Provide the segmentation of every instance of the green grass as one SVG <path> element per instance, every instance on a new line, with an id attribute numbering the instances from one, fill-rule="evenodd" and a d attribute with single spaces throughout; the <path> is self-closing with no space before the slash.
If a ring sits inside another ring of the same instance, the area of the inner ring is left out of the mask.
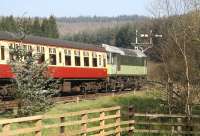
<path id="1" fill-rule="evenodd" d="M 153 92 L 155 93 L 145 91 L 139 91 L 134 94 L 134 93 L 127 94 L 123 96 L 119 96 L 111 97 L 112 96 L 99 98 L 96 100 L 91 101 L 89 100 L 83 101 L 77 104 L 78 103 L 59 104 L 54 107 L 51 109 L 46 113 L 44 114 L 56 114 L 68 112 L 84 110 L 88 109 L 103 108 L 114 106 L 118 106 L 127 107 L 132 105 L 138 113 L 139 112 L 151 112 L 156 113 L 154 112 L 159 112 L 163 111 L 163 107 L 161 104 L 161 99 L 157 98 L 156 99 L 154 93 L 160 94 L 156 92 Z"/>
<path id="2" fill-rule="evenodd" d="M 92 109 L 104 108 L 114 106 L 120 106 L 124 109 L 121 110 L 122 114 L 122 116 L 126 114 L 127 112 L 127 107 L 129 106 L 133 106 L 135 111 L 138 112 L 143 112 L 160 113 L 165 110 L 164 109 L 162 103 L 161 105 L 161 100 L 159 96 L 161 94 L 157 91 L 139 91 L 134 94 L 133 92 L 122 96 L 118 96 L 112 97 L 111 96 L 98 98 L 97 100 L 88 100 L 78 103 L 58 104 L 45 113 L 42 114 L 46 115 L 59 114 L 70 112 L 77 111 Z M 58 134 L 58 130 L 60 129 L 52 129 L 50 130 L 44 130 L 42 135 L 49 136 Z M 33 125 L 29 123 L 27 123 L 22 126 L 15 124 L 14 123 L 13 128 L 24 127 L 28 127 Z M 60 120 L 45 120 L 44 123 L 47 124 L 53 124 L 58 122 Z M 66 128 L 68 132 L 72 131 L 78 128 L 80 126 L 73 126 L 69 128 Z M 5 114 L 0 117 L 4 119 L 10 116 L 12 116 L 11 112 L 10 114 Z M 122 119 L 126 119 L 127 115 L 123 117 L 122 118 Z M 76 121 L 79 118 L 75 118 Z M 96 124 L 92 124 L 90 125 L 94 125 Z M 41 113 L 37 113 L 40 114 L 41 114 Z"/>
<path id="3" fill-rule="evenodd" d="M 139 91 L 135 93 L 136 94 L 132 93 L 122 96 L 118 96 L 112 97 L 111 96 L 107 97 L 103 97 L 93 101 L 88 100 L 80 102 L 79 104 L 75 103 L 61 104 L 57 105 L 53 108 L 49 110 L 49 111 L 45 113 L 46 115 L 51 114 L 49 115 L 55 114 L 59 114 L 68 112 L 72 112 L 76 111 L 93 109 L 104 108 L 114 106 L 121 106 L 122 108 L 121 112 L 123 117 L 121 118 L 125 120 L 127 119 L 127 114 L 126 114 L 128 110 L 127 107 L 130 106 L 134 106 L 135 111 L 138 112 L 142 112 L 160 113 L 165 110 L 162 109 L 164 109 L 161 103 L 161 99 L 159 99 L 159 93 L 154 91 L 152 92 L 141 91 L 140 93 Z M 69 128 L 72 132 L 76 127 L 72 126 L 74 127 L 68 128 L 67 127 L 67 131 L 69 131 Z M 51 133 L 57 133 L 55 129 L 50 132 Z M 48 135 L 47 131 L 46 131 L 43 133 Z M 47 123 L 52 123 L 51 121 L 49 122 L 47 120 Z M 95 125 L 94 123 L 93 126 Z"/>

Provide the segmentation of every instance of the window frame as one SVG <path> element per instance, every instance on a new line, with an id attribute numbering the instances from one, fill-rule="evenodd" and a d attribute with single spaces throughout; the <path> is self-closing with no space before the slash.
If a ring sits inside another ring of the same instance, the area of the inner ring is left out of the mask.
<path id="1" fill-rule="evenodd" d="M 1 60 L 5 60 L 5 46 L 1 45 L 1 50 L 0 48 L 1 52 Z M 3 53 L 2 51 L 3 48 Z"/>
<path id="2" fill-rule="evenodd" d="M 84 60 L 84 65 L 85 67 L 89 67 L 90 66 L 89 61 L 89 51 L 83 51 L 83 58 L 84 56 L 83 62 Z"/>
<path id="3" fill-rule="evenodd" d="M 49 48 L 49 55 L 50 65 L 57 65 L 57 59 L 56 56 L 57 58 L 56 52 L 56 48 Z M 52 56 L 53 57 L 54 57 L 52 62 L 51 60 Z"/>
<path id="4" fill-rule="evenodd" d="M 71 50 L 69 49 L 64 49 L 65 61 L 65 66 L 71 66 L 72 65 L 72 61 Z M 66 58 L 69 57 L 69 64 L 66 63 Z"/>
<path id="5" fill-rule="evenodd" d="M 39 60 L 38 58 L 38 63 L 40 64 L 45 62 L 45 50 L 44 46 L 38 46 L 36 47 L 36 51 L 40 56 Z"/>
<path id="6" fill-rule="evenodd" d="M 95 52 L 93 52 L 92 55 L 92 66 L 94 67 L 98 67 L 97 57 L 97 53 Z M 94 62 L 95 62 L 95 63 L 94 64 Z"/>
<path id="7" fill-rule="evenodd" d="M 81 61 L 80 50 L 74 50 L 74 54 L 75 66 L 81 66 Z M 78 61 L 76 60 L 79 59 Z M 77 62 L 78 62 L 78 63 L 77 64 Z"/>

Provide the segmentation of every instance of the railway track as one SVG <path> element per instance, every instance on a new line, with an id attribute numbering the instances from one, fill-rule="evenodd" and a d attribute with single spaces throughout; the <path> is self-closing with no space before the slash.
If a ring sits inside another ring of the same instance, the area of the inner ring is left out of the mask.
<path id="1" fill-rule="evenodd" d="M 87 94 L 79 95 L 69 96 L 59 97 L 55 97 L 53 101 L 58 104 L 61 103 L 71 103 L 75 102 L 77 103 L 81 101 L 88 100 L 96 100 L 98 98 L 108 96 L 118 96 L 127 94 L 131 92 L 132 91 L 121 91 L 119 92 L 115 92 L 103 93 Z M 17 100 L 12 100 L 14 101 L 1 101 L 0 104 L 0 111 L 10 110 L 18 108 L 17 107 Z"/>
<path id="2" fill-rule="evenodd" d="M 94 100 L 100 97 L 109 96 L 117 96 L 127 94 L 133 91 L 120 91 L 116 92 L 116 91 L 114 92 L 100 93 L 90 94 L 74 95 L 70 96 L 54 97 L 53 101 L 55 102 L 53 103 L 70 103 L 75 102 L 77 103 L 81 101 L 88 100 Z M 11 110 L 17 108 L 17 100 L 14 100 L 10 101 L 0 101 L 0 111 Z M 144 83 L 147 85 L 151 84 L 153 85 L 157 84 L 163 86 L 164 86 L 164 84 L 160 82 L 154 81 L 149 81 L 149 80 Z"/>

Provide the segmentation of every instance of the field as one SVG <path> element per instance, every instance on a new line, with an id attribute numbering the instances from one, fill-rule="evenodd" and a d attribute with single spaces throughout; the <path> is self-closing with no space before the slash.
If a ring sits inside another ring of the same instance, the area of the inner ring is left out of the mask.
<path id="1" fill-rule="evenodd" d="M 92 109 L 104 108 L 119 105 L 120 107 L 121 105 L 124 110 L 122 110 L 122 117 L 127 111 L 127 107 L 133 104 L 135 111 L 140 112 L 149 112 L 154 113 L 162 111 L 163 107 L 161 103 L 161 100 L 159 96 L 160 94 L 159 92 L 155 90 L 151 91 L 145 91 L 131 92 L 127 94 L 120 96 L 114 96 L 116 97 L 109 96 L 103 97 L 96 100 L 86 100 L 81 102 L 77 104 L 77 103 L 58 104 L 45 113 L 38 113 L 38 115 L 45 114 L 45 115 L 49 115 L 65 113 L 73 111 L 78 111 Z M 45 130 L 43 131 L 43 135 L 55 135 L 58 133 L 58 129 L 53 129 L 49 130 Z M 13 125 L 12 127 L 13 129 L 18 128 L 24 128 L 33 126 L 33 125 L 29 123 L 27 124 Z M 2 114 L 0 118 L 3 119 L 10 117 L 8 118 L 13 118 L 13 113 L 5 113 L 7 114 Z M 46 119 L 45 124 L 51 124 L 56 122 L 58 121 L 47 120 Z M 77 128 L 70 128 L 69 127 L 70 131 L 72 131 Z"/>
<path id="2" fill-rule="evenodd" d="M 86 110 L 90 109 L 99 108 L 105 108 L 113 106 L 119 106 L 123 107 L 134 106 L 135 111 L 138 112 L 143 112 L 154 113 L 158 112 L 163 111 L 164 106 L 160 103 L 162 102 L 161 98 L 161 94 L 158 90 L 154 89 L 149 89 L 151 90 L 145 89 L 145 90 L 133 92 L 131 92 L 127 94 L 123 94 L 119 96 L 104 96 L 95 100 L 85 100 L 78 103 L 79 104 L 75 103 L 57 104 L 55 105 L 45 113 L 37 113 L 38 115 L 45 114 L 57 114 L 74 111 Z M 1 113 L 0 116 L 1 120 L 3 118 L 13 118 L 15 113 L 15 111 L 13 112 L 9 112 L 9 111 L 6 113 Z"/>
<path id="3" fill-rule="evenodd" d="M 78 104 L 74 103 L 62 104 L 57 105 L 46 113 L 45 114 L 50 115 L 54 114 L 58 114 L 75 111 L 85 110 L 92 109 L 105 108 L 113 106 L 120 106 L 124 109 L 122 111 L 121 109 L 122 118 L 127 119 L 128 106 L 134 106 L 134 110 L 137 112 L 141 112 L 144 113 L 148 112 L 155 113 L 160 113 L 160 111 L 165 111 L 163 105 L 161 104 L 160 93 L 156 90 L 153 90 L 149 91 L 139 91 L 135 93 L 132 92 L 128 94 L 121 96 L 110 97 L 105 97 L 97 99 L 98 100 L 90 101 L 91 100 L 81 102 Z M 54 133 L 58 133 L 58 130 L 51 130 L 51 132 L 45 132 L 45 134 Z M 72 130 L 77 128 L 75 128 L 69 128 L 68 132 L 69 131 L 74 131 Z M 51 123 L 53 122 L 48 122 Z"/>
<path id="4" fill-rule="evenodd" d="M 134 126 L 136 129 L 135 135 L 140 136 L 144 136 L 148 133 L 153 136 L 156 135 L 166 135 L 170 133 L 176 132 L 176 126 L 174 131 L 174 126 L 179 125 L 178 119 L 184 121 L 184 116 L 179 114 L 173 115 L 166 114 L 167 112 L 164 102 L 161 98 L 162 98 L 161 93 L 158 89 L 152 89 L 148 90 L 146 89 L 142 91 L 132 92 L 127 94 L 123 94 L 120 96 L 106 96 L 99 98 L 95 100 L 85 100 L 78 103 L 57 104 L 52 108 L 48 111 L 44 113 L 38 113 L 38 115 L 44 115 L 42 119 L 42 123 L 44 127 L 41 132 L 43 136 L 52 136 L 59 135 L 60 131 L 60 127 L 54 127 L 50 129 L 46 126 L 54 126 L 59 123 L 61 118 L 57 116 L 61 116 L 65 113 L 69 113 L 67 114 L 71 116 L 64 116 L 64 122 L 71 122 L 72 125 L 64 127 L 65 133 L 66 134 L 70 135 L 75 132 L 82 130 L 82 124 L 76 124 L 77 121 L 83 120 L 82 116 L 85 111 L 89 120 L 94 119 L 99 119 L 102 112 L 99 112 L 100 109 L 105 108 L 112 108 L 117 106 L 121 106 L 121 111 L 120 109 L 121 115 L 120 120 L 123 122 L 134 119 L 136 121 Z M 32 128 L 34 131 L 36 120 L 31 121 L 24 123 L 13 123 L 9 125 L 12 132 L 22 129 L 25 130 Z M 91 130 L 94 128 L 99 128 L 100 121 L 102 120 L 94 122 L 87 122 L 87 128 Z M 127 117 L 133 112 L 128 112 L 128 106 L 133 106 L 134 108 L 135 114 L 134 118 Z M 117 118 L 111 118 L 106 121 L 106 125 L 114 125 Z M 103 114 L 108 117 L 116 114 L 115 110 L 110 112 Z M 11 112 L 10 114 L 6 113 L 0 117 L 5 120 L 6 116 L 10 118 L 13 114 Z M 192 133 L 200 133 L 199 128 L 200 127 L 193 127 L 195 132 Z M 72 112 L 78 112 L 79 116 L 73 116 Z M 34 132 L 24 135 L 26 136 L 33 136 Z M 198 126 L 198 121 L 196 118 L 193 122 Z M 122 133 L 122 136 L 127 136 L 127 131 Z M 89 111 L 94 111 L 98 111 L 93 113 L 89 113 Z M 88 132 L 92 135 L 96 132 Z M 200 119 L 200 116 L 193 116 Z M 181 125 L 184 130 L 184 125 L 184 123 Z M 113 130 L 113 129 L 114 128 L 110 129 L 106 131 Z M 157 134 L 150 134 L 152 133 L 159 133 Z M 0 133 L 2 130 L 0 127 Z M 185 130 L 184 133 L 188 133 Z M 40 117 L 36 116 L 34 117 Z"/>
<path id="5" fill-rule="evenodd" d="M 139 91 L 134 94 L 135 93 L 131 92 L 128 94 L 120 96 L 111 97 L 111 96 L 99 98 L 99 99 L 92 101 L 88 100 L 81 102 L 78 104 L 74 103 L 62 104 L 57 105 L 46 113 L 44 114 L 57 114 L 66 112 L 84 110 L 89 109 L 100 108 L 104 108 L 118 105 L 123 107 L 127 107 L 133 105 L 136 111 L 139 112 L 152 112 L 150 113 L 160 112 L 163 107 L 160 103 L 161 103 L 161 100 L 159 96 L 160 95 L 158 91 L 154 91 L 150 90 L 152 91 Z"/>

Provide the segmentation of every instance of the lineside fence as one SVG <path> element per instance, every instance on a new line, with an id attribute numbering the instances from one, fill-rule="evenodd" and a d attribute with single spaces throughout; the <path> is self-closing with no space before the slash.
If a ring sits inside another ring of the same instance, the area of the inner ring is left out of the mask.
<path id="1" fill-rule="evenodd" d="M 200 135 L 200 115 L 195 115 L 191 116 L 189 123 L 187 117 L 183 115 L 152 114 L 135 113 L 133 108 L 129 106 L 129 110 L 126 110 L 118 106 L 115 107 L 87 110 L 76 112 L 70 112 L 61 114 L 47 115 L 37 116 L 18 118 L 12 119 L 0 120 L 0 136 L 11 136 L 15 135 L 32 136 L 85 136 L 105 136 L 109 135 L 113 136 L 138 136 L 145 135 L 154 136 L 161 135 L 168 136 L 166 135 L 175 136 L 183 136 L 187 135 L 196 136 Z"/>
<path id="2" fill-rule="evenodd" d="M 199 136 L 200 134 L 200 115 L 193 115 L 189 117 L 185 116 L 186 115 L 170 114 L 158 114 L 140 113 L 136 113 L 134 112 L 134 108 L 131 106 L 130 105 L 128 115 L 129 113 L 129 120 L 134 120 L 134 124 L 129 124 L 129 126 L 135 128 L 129 130 L 129 136 L 133 136 L 133 134 L 137 136 L 142 136 L 146 135 L 151 136 L 194 136 Z"/>
<path id="3" fill-rule="evenodd" d="M 121 119 L 120 108 L 119 106 L 115 107 L 107 108 L 91 110 L 86 110 L 78 112 L 70 112 L 62 114 L 56 115 L 50 115 L 36 116 L 20 118 L 10 119 L 4 120 L 0 120 L 0 125 L 2 125 L 1 131 L 0 132 L 0 136 L 20 135 L 21 134 L 25 135 L 26 134 L 37 136 L 43 136 L 41 135 L 52 136 L 50 135 L 59 136 L 57 135 L 68 136 L 79 135 L 84 136 L 88 135 L 95 136 L 102 136 L 113 135 L 120 136 L 121 133 L 129 130 L 130 129 L 128 125 L 131 123 L 134 123 L 134 121 L 122 121 Z"/>

